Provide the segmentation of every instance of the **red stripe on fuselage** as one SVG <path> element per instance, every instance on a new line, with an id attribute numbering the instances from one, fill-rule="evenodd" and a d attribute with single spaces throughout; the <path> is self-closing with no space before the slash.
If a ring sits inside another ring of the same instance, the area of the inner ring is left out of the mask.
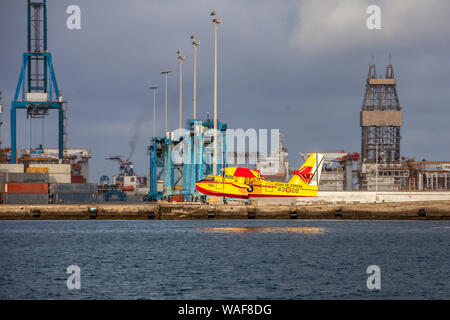
<path id="1" fill-rule="evenodd" d="M 248 196 L 232 194 L 217 192 L 205 189 L 200 187 L 196 185 L 195 187 L 197 191 L 208 195 L 215 196 L 228 197 L 233 198 L 248 199 Z"/>
<path id="2" fill-rule="evenodd" d="M 217 196 L 233 198 L 247 199 L 252 198 L 256 198 L 271 197 L 275 198 L 280 197 L 315 197 L 313 196 L 292 195 L 280 195 L 260 194 L 248 194 L 248 196 L 234 194 L 217 192 L 205 189 L 196 185 L 196 190 L 202 193 L 213 196 Z"/>

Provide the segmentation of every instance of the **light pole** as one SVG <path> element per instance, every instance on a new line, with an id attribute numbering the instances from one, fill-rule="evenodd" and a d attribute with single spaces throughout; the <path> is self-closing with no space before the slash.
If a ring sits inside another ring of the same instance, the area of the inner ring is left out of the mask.
<path id="1" fill-rule="evenodd" d="M 212 22 L 214 23 L 214 140 L 213 147 L 214 145 L 213 162 L 213 175 L 217 175 L 217 118 L 217 36 L 218 26 L 222 21 L 222 19 L 217 17 L 215 11 L 211 11 L 211 15 L 213 18 Z"/>
<path id="2" fill-rule="evenodd" d="M 2 93 L 0 90 L 0 116 L 1 116 L 3 112 L 2 99 Z M 3 122 L 0 121 L 0 148 L 2 143 L 1 138 L 1 127 L 3 123 Z"/>
<path id="3" fill-rule="evenodd" d="M 378 141 L 376 144 L 376 194 L 378 191 Z"/>
<path id="4" fill-rule="evenodd" d="M 160 73 L 165 75 L 165 135 L 167 132 L 167 92 L 168 78 L 168 74 L 172 72 L 171 70 L 166 70 L 168 71 L 163 71 Z"/>
<path id="5" fill-rule="evenodd" d="M 2 93 L 0 90 L 0 116 L 1 116 L 3 112 L 2 99 Z M 4 122 L 0 121 L 0 148 L 2 144 L 1 137 L 1 127 L 3 123 Z"/>
<path id="6" fill-rule="evenodd" d="M 148 88 L 153 90 L 153 136 L 155 139 L 156 135 L 156 89 L 160 88 L 156 86 L 151 86 Z"/>
<path id="7" fill-rule="evenodd" d="M 185 56 L 182 56 L 181 51 L 181 49 L 178 49 L 177 54 L 178 54 L 179 64 L 179 86 L 180 90 L 179 95 L 179 127 L 181 130 L 182 126 L 182 64 L 185 59 Z"/>
<path id="8" fill-rule="evenodd" d="M 192 43 L 194 48 L 194 72 L 193 99 L 193 119 L 196 120 L 197 110 L 196 102 L 197 88 L 196 89 L 197 82 L 196 84 L 197 78 L 197 48 L 199 44 L 200 46 L 200 41 L 196 40 L 194 35 L 193 34 L 190 38 L 192 39 Z"/>

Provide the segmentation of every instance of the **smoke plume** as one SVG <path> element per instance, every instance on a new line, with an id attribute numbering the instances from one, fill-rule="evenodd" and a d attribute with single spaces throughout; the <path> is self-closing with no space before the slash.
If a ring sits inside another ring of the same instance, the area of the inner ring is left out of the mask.
<path id="1" fill-rule="evenodd" d="M 135 150 L 135 148 L 139 139 L 141 131 L 141 129 L 144 123 L 149 121 L 150 119 L 150 115 L 148 114 L 144 114 L 146 115 L 142 115 L 137 118 L 136 119 L 132 128 L 132 136 L 131 136 L 129 144 L 130 148 L 130 153 L 127 159 L 131 158 Z"/>

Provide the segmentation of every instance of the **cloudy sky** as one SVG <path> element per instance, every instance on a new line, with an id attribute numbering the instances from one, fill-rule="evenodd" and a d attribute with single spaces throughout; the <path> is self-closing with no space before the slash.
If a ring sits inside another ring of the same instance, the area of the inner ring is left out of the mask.
<path id="1" fill-rule="evenodd" d="M 213 109 L 213 26 L 209 14 L 213 8 L 224 21 L 219 27 L 219 117 L 231 128 L 278 128 L 283 132 L 292 164 L 300 164 L 299 151 L 360 151 L 359 116 L 370 57 L 374 54 L 378 73 L 383 72 L 390 53 L 397 79 L 400 102 L 404 111 L 401 150 L 403 156 L 431 160 L 450 160 L 450 64 L 449 60 L 450 42 L 450 2 L 445 0 L 396 0 L 392 1 L 312 0 L 181 1 L 121 0 L 48 0 L 48 36 L 58 83 L 69 106 L 68 147 L 87 147 L 92 150 L 91 181 L 97 181 L 100 175 L 117 173 L 118 165 L 103 158 L 114 155 L 129 156 L 130 140 L 136 131 L 139 138 L 133 158 L 137 172 L 144 175 L 148 169 L 146 151 L 152 132 L 152 96 L 148 85 L 163 86 L 162 70 L 174 70 L 169 79 L 169 129 L 175 129 L 178 121 L 178 106 L 177 49 L 181 48 L 186 57 L 183 70 L 183 109 L 185 118 L 192 115 L 193 51 L 189 37 L 193 32 L 201 42 L 198 53 L 198 113 L 203 119 Z M 1 135 L 4 147 L 10 145 L 9 109 L 21 66 L 21 55 L 26 47 L 26 0 L 1 0 L 0 8 L 0 89 L 3 93 L 4 114 Z M 57 147 L 57 122 L 55 113 L 44 121 L 45 147 Z M 30 125 L 23 111 L 19 116 L 18 149 L 30 146 Z M 68 30 L 66 9 L 71 3 L 81 7 L 81 30 Z M 381 7 L 381 30 L 368 30 L 366 9 L 371 3 Z M 32 142 L 34 146 L 42 142 L 42 120 L 34 120 L 32 127 Z M 163 126 L 163 91 L 157 97 L 159 134 Z"/>

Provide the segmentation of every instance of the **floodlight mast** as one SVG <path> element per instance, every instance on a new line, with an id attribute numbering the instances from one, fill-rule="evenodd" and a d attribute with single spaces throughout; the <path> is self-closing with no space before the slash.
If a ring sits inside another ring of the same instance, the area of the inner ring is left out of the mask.
<path id="1" fill-rule="evenodd" d="M 178 54 L 179 64 L 179 127 L 181 130 L 182 126 L 182 64 L 185 59 L 185 56 L 182 55 L 181 50 L 182 49 L 178 49 L 177 54 Z"/>
<path id="2" fill-rule="evenodd" d="M 193 35 L 189 38 L 191 38 L 194 49 L 194 71 L 193 100 L 193 119 L 196 120 L 197 114 L 197 48 L 200 44 L 200 41 L 196 40 L 194 35 Z"/>
<path id="3" fill-rule="evenodd" d="M 213 158 L 213 175 L 217 175 L 217 138 L 218 140 L 217 133 L 217 36 L 218 26 L 222 21 L 222 19 L 217 17 L 214 10 L 210 13 L 213 18 L 212 22 L 214 23 L 214 138 L 213 145 L 214 149 Z"/>
<path id="4" fill-rule="evenodd" d="M 165 126 L 165 135 L 167 132 L 167 92 L 168 78 L 168 74 L 172 72 L 171 70 L 165 70 L 167 71 L 162 71 L 161 74 L 163 74 L 165 77 L 165 122 L 164 120 Z"/>
<path id="5" fill-rule="evenodd" d="M 160 88 L 156 86 L 150 86 L 149 89 L 153 90 L 153 136 L 155 139 L 156 135 L 156 89 Z"/>

